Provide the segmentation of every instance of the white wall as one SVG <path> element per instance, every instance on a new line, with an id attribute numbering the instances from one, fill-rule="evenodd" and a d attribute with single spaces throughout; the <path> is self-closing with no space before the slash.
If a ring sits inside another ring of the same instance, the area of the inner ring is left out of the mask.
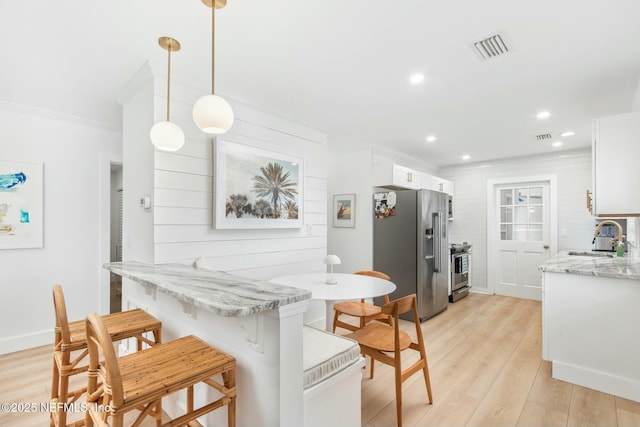
<path id="1" fill-rule="evenodd" d="M 558 236 L 561 230 L 566 229 L 567 237 L 558 238 L 558 250 L 577 249 L 590 249 L 595 221 L 586 208 L 586 190 L 591 188 L 591 150 L 580 150 L 546 155 L 517 158 L 481 163 L 466 164 L 441 168 L 437 175 L 454 182 L 454 220 L 450 222 L 450 242 L 457 243 L 467 241 L 473 245 L 471 261 L 472 266 L 470 282 L 478 291 L 487 290 L 487 179 L 511 178 L 557 174 L 558 180 Z"/>
<path id="2" fill-rule="evenodd" d="M 0 301 L 0 354 L 16 351 L 53 342 L 54 319 L 52 297 L 52 286 L 57 283 L 63 285 L 70 319 L 82 319 L 90 312 L 98 310 L 98 286 L 100 266 L 98 254 L 98 207 L 99 156 L 105 153 L 112 157 L 121 156 L 120 132 L 105 128 L 99 123 L 51 112 L 0 102 L 0 158 L 4 160 L 39 161 L 44 162 L 44 248 L 37 249 L 0 250 L 0 287 L 2 294 Z"/>
<path id="3" fill-rule="evenodd" d="M 123 185 L 126 189 L 123 199 L 123 261 L 136 261 L 150 263 L 154 263 L 154 222 L 152 209 L 144 209 L 139 206 L 140 199 L 146 195 L 151 196 L 154 190 L 154 147 L 150 141 L 149 132 L 154 122 L 154 83 L 149 65 L 145 65 L 128 83 L 123 90 L 119 100 L 123 107 Z M 156 120 L 164 120 L 165 118 L 156 117 Z"/>
<path id="4" fill-rule="evenodd" d="M 201 256 L 209 267 L 247 277 L 266 279 L 289 273 L 324 270 L 322 260 L 326 252 L 326 190 L 327 186 L 326 135 L 316 129 L 266 113 L 244 103 L 227 97 L 235 113 L 235 121 L 231 130 L 219 139 L 304 158 L 304 227 L 291 229 L 215 230 L 213 223 L 213 203 L 215 192 L 213 185 L 214 166 L 212 137 L 200 131 L 192 121 L 192 107 L 197 98 L 207 93 L 207 89 L 195 87 L 188 83 L 172 80 L 171 120 L 181 126 L 186 136 L 185 146 L 177 153 L 154 151 L 148 136 L 148 128 L 144 135 L 133 128 L 131 139 L 125 124 L 144 122 L 150 114 L 157 120 L 164 120 L 166 112 L 166 79 L 159 77 L 153 78 L 151 69 L 146 67 L 131 81 L 140 82 L 153 81 L 153 94 L 148 93 L 147 84 L 132 84 L 133 95 L 125 96 L 124 139 L 124 187 L 134 200 L 125 199 L 125 228 L 130 234 L 124 237 L 137 242 L 145 233 L 147 217 L 142 217 L 135 200 L 148 191 L 153 195 L 153 208 L 149 215 L 153 223 L 153 234 L 147 241 L 153 244 L 153 257 L 151 262 L 164 263 L 174 262 L 190 264 Z M 127 156 L 129 145 L 148 148 L 150 152 Z M 151 181 L 132 190 L 132 181 L 147 180 L 149 163 L 151 166 Z"/>
<path id="5" fill-rule="evenodd" d="M 372 154 L 371 149 L 329 157 L 328 205 L 330 206 L 328 218 L 328 252 L 340 256 L 342 264 L 334 267 L 335 272 L 350 272 L 372 268 L 372 205 Z M 337 194 L 355 194 L 355 228 L 343 228 L 333 227 L 333 197 Z"/>
<path id="6" fill-rule="evenodd" d="M 640 76 L 639 76 L 637 89 L 636 89 L 634 97 L 632 102 L 632 106 L 631 110 L 634 111 L 640 111 Z"/>

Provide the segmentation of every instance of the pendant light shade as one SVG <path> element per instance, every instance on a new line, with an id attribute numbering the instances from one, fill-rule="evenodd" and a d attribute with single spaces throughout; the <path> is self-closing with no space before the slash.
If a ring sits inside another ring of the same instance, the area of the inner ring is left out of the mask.
<path id="1" fill-rule="evenodd" d="M 165 151 L 177 151 L 181 149 L 185 141 L 185 137 L 181 128 L 176 124 L 170 121 L 170 78 L 171 52 L 180 50 L 180 45 L 177 40 L 167 37 L 161 37 L 158 41 L 159 45 L 164 49 L 168 51 L 167 95 L 167 114 L 166 121 L 161 121 L 154 124 L 150 131 L 150 138 L 153 144 L 157 149 Z"/>
<path id="2" fill-rule="evenodd" d="M 211 56 L 212 62 L 212 69 L 211 74 L 212 78 L 211 89 L 211 95 L 205 95 L 198 99 L 194 105 L 192 114 L 194 122 L 203 132 L 214 135 L 224 134 L 232 127 L 234 120 L 233 110 L 227 101 L 215 94 L 215 10 L 220 9 L 226 6 L 226 0 L 202 0 L 202 3 L 211 8 L 212 12 L 211 16 L 212 22 L 212 52 Z"/>
<path id="3" fill-rule="evenodd" d="M 185 140 L 185 135 L 181 128 L 175 123 L 168 121 L 159 121 L 151 128 L 150 137 L 154 146 L 160 150 L 167 151 L 178 151 L 183 147 Z"/>
<path id="4" fill-rule="evenodd" d="M 222 134 L 228 131 L 233 124 L 234 118 L 233 110 L 227 101 L 217 95 L 204 95 L 195 102 L 193 109 L 193 119 L 197 126 L 204 132 L 216 135 Z"/>

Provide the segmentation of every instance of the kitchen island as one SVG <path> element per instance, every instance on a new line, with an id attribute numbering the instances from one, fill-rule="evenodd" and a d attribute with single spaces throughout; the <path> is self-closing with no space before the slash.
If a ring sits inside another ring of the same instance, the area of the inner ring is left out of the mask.
<path id="1" fill-rule="evenodd" d="M 542 308 L 543 312 L 542 330 L 543 344 L 543 358 L 552 362 L 552 377 L 583 386 L 640 402 L 640 259 L 602 256 L 602 253 L 578 252 L 561 252 L 540 266 L 543 278 Z"/>
<path id="2" fill-rule="evenodd" d="M 220 272 L 178 264 L 152 265 L 133 262 L 105 264 L 106 269 L 127 279 L 123 288 L 123 309 L 142 308 L 163 321 L 163 342 L 191 334 L 195 335 L 235 357 L 237 361 L 236 387 L 238 392 L 237 405 L 237 426 L 285 426 L 298 427 L 303 425 L 303 334 L 302 317 L 307 308 L 312 292 L 265 281 L 244 278 Z M 216 411 L 207 415 L 202 424 L 210 426 L 227 426 L 226 411 Z M 181 412 L 184 399 L 164 398 L 163 409 L 172 416 Z M 200 403 L 196 392 L 196 406 Z"/>

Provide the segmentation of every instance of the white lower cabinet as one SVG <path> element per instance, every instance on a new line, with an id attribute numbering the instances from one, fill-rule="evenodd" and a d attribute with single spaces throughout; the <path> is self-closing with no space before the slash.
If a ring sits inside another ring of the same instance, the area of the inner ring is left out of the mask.
<path id="1" fill-rule="evenodd" d="M 638 337 L 640 289 L 640 280 L 601 277 L 551 272 L 543 272 L 542 312 L 542 358 L 552 362 L 552 374 L 554 378 L 640 402 L 640 341 Z"/>

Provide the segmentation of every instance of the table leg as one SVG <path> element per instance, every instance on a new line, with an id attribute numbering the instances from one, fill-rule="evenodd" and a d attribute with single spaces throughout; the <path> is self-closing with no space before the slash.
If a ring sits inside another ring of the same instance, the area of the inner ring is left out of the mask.
<path id="1" fill-rule="evenodd" d="M 334 301 L 332 300 L 325 300 L 326 308 L 326 330 L 330 332 L 334 331 L 333 330 L 334 305 Z"/>

